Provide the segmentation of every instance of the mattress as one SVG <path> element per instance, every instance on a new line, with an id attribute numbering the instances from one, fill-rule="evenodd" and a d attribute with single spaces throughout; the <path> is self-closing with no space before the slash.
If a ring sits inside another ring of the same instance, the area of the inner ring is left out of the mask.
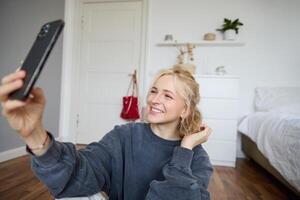
<path id="1" fill-rule="evenodd" d="M 270 111 L 268 112 L 257 112 L 250 114 L 243 119 L 238 126 L 238 130 L 248 136 L 252 141 L 256 143 L 258 148 L 262 153 L 269 161 L 272 166 L 292 185 L 300 191 L 300 115 L 298 114 L 278 112 L 279 111 Z"/>

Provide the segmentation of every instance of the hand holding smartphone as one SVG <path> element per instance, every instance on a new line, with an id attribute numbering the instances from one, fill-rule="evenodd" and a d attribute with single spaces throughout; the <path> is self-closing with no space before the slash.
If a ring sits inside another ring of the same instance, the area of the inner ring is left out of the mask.
<path id="1" fill-rule="evenodd" d="M 40 31 L 37 36 L 37 37 L 26 58 L 22 65 L 20 70 L 25 70 L 26 74 L 22 88 L 13 92 L 9 96 L 10 99 L 15 99 L 25 101 L 28 97 L 33 87 L 39 76 L 48 57 L 62 30 L 64 26 L 64 20 L 55 20 L 57 21 L 48 22 L 42 26 Z"/>

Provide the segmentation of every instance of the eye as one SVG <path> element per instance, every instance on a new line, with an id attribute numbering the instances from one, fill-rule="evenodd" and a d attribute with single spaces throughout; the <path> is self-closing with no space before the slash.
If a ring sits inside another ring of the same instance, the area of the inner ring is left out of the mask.
<path id="1" fill-rule="evenodd" d="M 150 90 L 150 94 L 153 94 L 157 93 L 156 90 Z"/>
<path id="2" fill-rule="evenodd" d="M 164 96 L 168 99 L 173 99 L 173 97 L 167 94 Z"/>

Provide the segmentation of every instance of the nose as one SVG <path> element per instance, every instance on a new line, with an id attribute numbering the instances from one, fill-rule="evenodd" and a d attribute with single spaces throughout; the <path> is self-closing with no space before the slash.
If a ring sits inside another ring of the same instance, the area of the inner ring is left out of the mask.
<path id="1" fill-rule="evenodd" d="M 153 98 L 151 100 L 152 103 L 161 103 L 161 94 L 157 93 L 158 94 L 153 95 Z"/>

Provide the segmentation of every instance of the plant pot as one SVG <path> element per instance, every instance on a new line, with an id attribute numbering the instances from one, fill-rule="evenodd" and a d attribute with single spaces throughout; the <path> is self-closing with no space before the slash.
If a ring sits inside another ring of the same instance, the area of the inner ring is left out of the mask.
<path id="1" fill-rule="evenodd" d="M 235 31 L 236 30 L 229 29 L 231 30 L 226 30 L 224 33 L 224 40 L 236 40 L 237 35 Z"/>

